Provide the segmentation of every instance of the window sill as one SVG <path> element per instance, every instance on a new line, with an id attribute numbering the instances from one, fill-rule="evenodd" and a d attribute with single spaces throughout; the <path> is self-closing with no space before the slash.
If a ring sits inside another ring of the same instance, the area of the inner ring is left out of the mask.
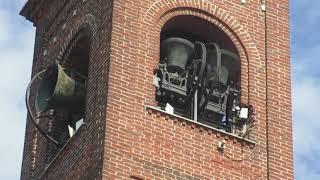
<path id="1" fill-rule="evenodd" d="M 169 117 L 173 118 L 177 118 L 178 120 L 182 120 L 191 123 L 200 129 L 205 129 L 212 132 L 217 134 L 217 137 L 221 137 L 223 136 L 227 139 L 232 139 L 230 140 L 238 141 L 244 144 L 246 144 L 250 146 L 255 146 L 256 144 L 256 142 L 252 140 L 245 138 L 239 136 L 216 128 L 187 118 L 174 114 L 169 113 L 157 107 L 149 106 L 145 106 L 146 112 L 147 110 L 150 115 L 153 112 L 157 113 L 157 117 L 158 116 L 164 116 L 169 119 Z M 161 114 L 158 115 L 158 112 L 159 113 Z"/>

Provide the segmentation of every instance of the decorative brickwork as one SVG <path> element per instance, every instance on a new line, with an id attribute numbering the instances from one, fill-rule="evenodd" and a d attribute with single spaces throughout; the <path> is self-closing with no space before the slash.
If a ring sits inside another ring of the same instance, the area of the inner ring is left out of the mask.
<path id="1" fill-rule="evenodd" d="M 34 16 L 33 21 L 37 27 L 36 44 L 35 48 L 33 72 L 37 72 L 46 67 L 55 61 L 61 61 L 68 52 L 72 46 L 72 42 L 80 30 L 85 30 L 91 40 L 90 47 L 89 74 L 86 105 L 86 113 L 85 124 L 79 130 L 68 142 L 48 166 L 45 165 L 47 143 L 45 139 L 38 133 L 36 142 L 38 143 L 35 160 L 35 172 L 32 172 L 32 161 L 30 161 L 32 144 L 30 143 L 34 137 L 35 129 L 31 121 L 27 123 L 23 164 L 21 178 L 24 179 L 34 179 L 40 177 L 43 179 L 55 179 L 61 177 L 70 177 L 74 178 L 87 177 L 101 177 L 102 173 L 102 162 L 104 134 L 107 87 L 110 47 L 112 2 L 100 1 L 57 1 L 50 3 L 50 6 L 43 6 L 39 7 L 38 12 L 46 12 L 54 16 Z"/>
<path id="2" fill-rule="evenodd" d="M 266 13 L 261 10 L 261 1 L 247 1 L 244 5 L 238 0 L 225 1 L 221 0 L 88 0 L 79 1 L 75 0 L 63 1 L 29 0 L 22 13 L 37 26 L 33 71 L 33 75 L 56 60 L 63 61 L 63 57 L 70 49 L 73 39 L 80 30 L 85 29 L 91 39 L 90 50 L 88 91 L 87 91 L 85 124 L 68 142 L 49 165 L 45 168 L 45 154 L 47 146 L 44 138 L 37 134 L 31 121 L 27 121 L 24 154 L 21 179 L 30 179 L 40 177 L 44 179 L 159 179 L 293 179 L 292 141 L 290 65 L 289 48 L 288 1 L 268 0 Z M 241 102 L 251 104 L 254 110 L 255 126 L 251 137 L 252 141 L 244 140 L 235 136 L 184 118 L 171 115 L 152 107 L 156 106 L 155 95 L 155 88 L 152 82 L 154 71 L 159 65 L 161 30 L 170 19 L 181 15 L 195 16 L 222 30 L 234 43 L 241 60 Z M 218 143 L 226 140 L 226 147 L 223 153 L 217 149 Z"/>

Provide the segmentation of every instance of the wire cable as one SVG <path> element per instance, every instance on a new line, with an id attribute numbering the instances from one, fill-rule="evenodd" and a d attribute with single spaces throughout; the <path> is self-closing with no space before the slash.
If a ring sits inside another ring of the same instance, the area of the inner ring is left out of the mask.
<path id="1" fill-rule="evenodd" d="M 31 80 L 27 87 L 26 93 L 25 96 L 25 101 L 27 109 L 28 114 L 29 114 L 32 121 L 37 129 L 43 136 L 54 144 L 59 147 L 61 147 L 61 144 L 47 133 L 43 131 L 39 125 L 36 121 L 36 119 L 31 110 L 29 99 L 31 86 L 36 79 L 36 78 L 40 78 L 40 74 L 41 75 L 45 73 L 47 69 L 44 69 L 35 75 Z"/>
<path id="2" fill-rule="evenodd" d="M 245 161 L 250 159 L 253 155 L 255 151 L 255 148 L 253 148 L 248 156 L 238 159 L 233 158 L 224 152 L 222 152 L 223 156 L 232 161 L 239 162 Z"/>

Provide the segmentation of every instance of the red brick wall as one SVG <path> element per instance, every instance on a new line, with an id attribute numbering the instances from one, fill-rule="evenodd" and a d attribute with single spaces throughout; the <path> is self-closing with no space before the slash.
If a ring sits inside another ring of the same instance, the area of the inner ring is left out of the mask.
<path id="1" fill-rule="evenodd" d="M 49 50 L 47 57 L 56 57 L 68 37 L 72 37 L 72 31 L 81 25 L 86 14 L 93 14 L 97 31 L 94 36 L 94 44 L 91 52 L 89 78 L 89 88 L 87 104 L 87 123 L 67 145 L 46 171 L 42 178 L 57 177 L 87 178 L 94 177 L 109 179 L 162 179 L 166 178 L 179 179 L 293 179 L 290 74 L 288 11 L 288 1 L 267 0 L 267 22 L 265 27 L 265 14 L 261 9 L 260 1 L 249 1 L 245 4 L 241 4 L 240 0 L 225 1 L 221 0 L 131 0 L 115 0 L 111 9 L 112 2 L 88 0 L 84 6 L 82 2 L 69 1 L 53 18 L 45 16 L 46 12 L 54 13 L 53 7 L 62 7 L 53 3 L 45 9 L 37 21 L 37 38 L 35 52 L 34 69 L 38 70 L 38 62 L 46 64 L 45 58 L 41 57 L 44 47 Z M 158 67 L 161 28 L 168 20 L 179 15 L 190 15 L 199 17 L 221 28 L 232 40 L 240 54 L 241 62 L 241 101 L 253 105 L 256 123 L 252 136 L 255 143 L 243 140 L 208 127 L 146 107 L 155 105 L 155 89 L 152 84 L 153 70 Z M 22 179 L 28 179 L 30 170 L 31 144 L 25 145 Z M 31 142 L 33 128 L 28 121 L 27 127 L 26 142 Z M 226 139 L 226 148 L 223 154 L 216 149 L 218 142 Z M 52 42 L 54 37 L 58 39 L 57 43 Z M 43 172 L 41 163 L 37 167 Z M 65 23 L 66 30 L 61 30 Z M 50 24 L 50 18 L 55 19 Z M 112 33 L 110 28 L 112 23 Z"/>
<path id="2" fill-rule="evenodd" d="M 289 16 L 288 1 L 269 0 L 268 3 L 267 28 L 268 42 L 268 47 L 267 51 L 268 59 L 267 63 L 268 71 L 268 103 L 269 133 L 269 158 L 270 178 L 275 179 L 291 177 L 292 179 L 293 169 L 292 134 L 291 87 L 291 73 L 289 39 Z"/>
<path id="3" fill-rule="evenodd" d="M 270 1 L 267 5 L 267 26 L 270 26 L 268 33 L 268 53 L 274 52 L 275 47 L 284 57 L 278 57 L 287 63 L 282 66 L 286 71 L 276 66 L 272 67 L 269 63 L 278 61 L 272 55 L 268 56 L 268 66 L 266 66 L 265 16 L 259 1 L 248 1 L 244 6 L 238 1 L 171 1 L 167 0 L 151 1 L 131 1 L 119 0 L 114 2 L 113 27 L 111 47 L 112 51 L 111 56 L 107 118 L 103 178 L 110 179 L 117 177 L 126 178 L 130 177 L 146 179 L 171 177 L 172 178 L 185 178 L 208 179 L 212 178 L 221 179 L 225 178 L 230 179 L 264 179 L 268 177 L 272 179 L 293 179 L 291 124 L 289 55 L 288 46 L 288 2 L 279 3 Z M 254 138 L 256 142 L 253 155 L 249 156 L 251 152 L 250 143 L 245 143 L 240 151 L 242 141 L 211 129 L 151 110 L 148 114 L 144 105 L 155 105 L 154 98 L 155 89 L 152 84 L 153 71 L 158 65 L 161 27 L 171 18 L 179 15 L 193 15 L 209 21 L 221 28 L 229 35 L 236 45 L 241 57 L 241 77 L 242 101 L 253 105 L 255 113 L 256 125 L 254 133 Z M 227 147 L 225 155 L 238 159 L 242 156 L 251 158 L 239 162 L 231 161 L 216 150 L 218 142 L 227 138 Z M 274 87 L 265 88 L 273 83 L 280 84 L 287 90 L 277 89 L 278 100 L 268 94 L 275 92 Z M 271 32 L 275 22 L 283 27 L 278 29 L 277 35 Z M 277 43 L 274 38 L 282 38 L 283 44 L 272 45 L 271 41 Z M 277 137 L 277 134 L 271 132 L 276 129 L 283 133 L 283 137 Z M 279 71 L 282 75 L 281 80 L 271 75 Z M 280 108 L 273 103 L 278 102 L 289 103 Z M 271 116 L 273 108 L 277 108 L 277 113 L 282 116 Z M 275 125 L 279 125 L 282 120 L 284 124 L 274 128 Z M 278 143 L 277 149 L 273 148 L 275 143 Z M 282 78 L 287 79 L 284 85 Z M 277 18 L 276 22 L 271 18 Z"/>
<path id="4" fill-rule="evenodd" d="M 102 171 L 102 163 L 105 120 L 106 112 L 107 82 L 108 72 L 110 57 L 110 51 L 112 2 L 103 0 L 81 1 L 74 0 L 66 1 L 53 1 L 46 5 L 40 6 L 38 13 L 32 20 L 37 28 L 36 42 L 34 55 L 33 74 L 41 70 L 57 60 L 61 60 L 63 54 L 68 51 L 68 47 L 81 29 L 86 29 L 87 32 L 91 39 L 90 47 L 89 72 L 89 76 L 87 93 L 85 125 L 82 126 L 76 134 L 65 146 L 53 161 L 47 166 L 45 162 L 48 145 L 44 137 L 40 134 L 36 135 L 38 139 L 35 144 L 35 128 L 29 119 L 27 123 L 21 178 L 22 179 L 36 179 L 40 177 L 43 179 L 59 179 L 63 177 L 67 179 L 76 179 L 88 177 L 92 178 L 96 177 L 101 179 Z M 36 145 L 37 149 L 33 149 Z"/>

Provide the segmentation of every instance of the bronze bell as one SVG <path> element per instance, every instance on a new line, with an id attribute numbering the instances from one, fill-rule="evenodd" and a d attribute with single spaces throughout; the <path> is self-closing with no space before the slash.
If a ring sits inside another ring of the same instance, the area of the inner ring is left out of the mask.
<path id="1" fill-rule="evenodd" d="M 217 44 L 211 43 L 207 45 L 207 68 L 206 66 L 207 74 L 207 79 L 209 87 L 216 87 L 221 86 L 219 87 L 225 86 L 227 85 L 228 75 L 229 74 L 227 70 L 224 66 L 221 65 L 221 54 L 220 49 Z"/>
<path id="2" fill-rule="evenodd" d="M 174 37 L 176 38 L 168 38 L 164 40 L 161 44 L 161 54 L 162 58 L 160 59 L 164 59 L 166 60 L 167 68 L 168 72 L 173 73 L 177 72 L 179 74 L 186 70 L 186 66 L 187 64 L 192 57 L 194 53 L 194 44 L 188 40 L 182 38 L 178 38 Z"/>
<path id="3" fill-rule="evenodd" d="M 218 45 L 214 43 L 209 43 L 207 46 L 207 64 L 206 68 L 207 74 L 207 80 L 210 88 L 211 87 L 216 87 L 220 86 L 220 88 L 224 88 L 228 85 L 228 81 L 230 77 L 230 74 L 237 70 L 236 68 L 238 68 L 239 58 L 233 53 L 227 50 L 221 49 L 220 49 Z"/>
<path id="4" fill-rule="evenodd" d="M 231 78 L 231 79 L 235 77 L 233 76 L 239 76 L 239 74 L 236 74 L 240 72 L 240 59 L 237 55 L 230 51 L 229 50 L 221 49 L 221 66 L 225 68 L 228 72 L 228 78 L 226 78 L 226 82 L 227 81 Z M 222 79 L 224 78 L 222 73 Z"/>
<path id="5" fill-rule="evenodd" d="M 42 78 L 36 96 L 35 105 L 37 112 L 41 112 L 45 111 L 49 109 L 59 108 L 63 108 L 69 110 L 79 112 L 84 108 L 85 98 L 85 85 L 80 82 L 75 80 L 69 76 L 59 64 L 54 64 L 47 69 L 45 74 Z"/>

